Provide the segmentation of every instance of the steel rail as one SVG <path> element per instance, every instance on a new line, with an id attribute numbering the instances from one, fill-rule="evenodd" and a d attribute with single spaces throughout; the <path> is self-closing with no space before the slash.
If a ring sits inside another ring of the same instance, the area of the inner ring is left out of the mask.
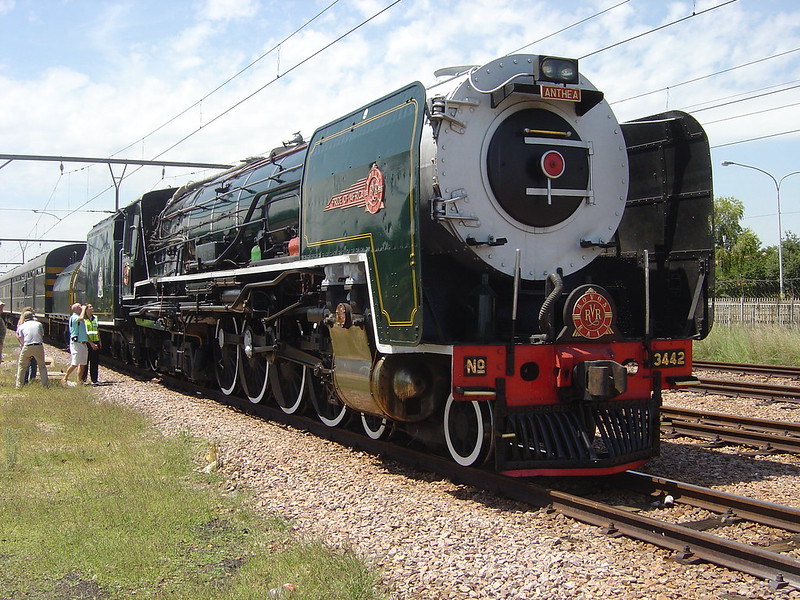
<path id="1" fill-rule="evenodd" d="M 742 397 L 740 396 L 772 400 L 777 400 L 794 403 L 800 402 L 800 387 L 761 383 L 745 382 L 730 380 L 722 380 L 707 378 L 701 378 L 697 384 L 687 387 L 687 390 L 696 392 L 717 393 L 724 395 Z"/>
<path id="2" fill-rule="evenodd" d="M 667 434 L 681 434 L 737 444 L 755 446 L 767 451 L 778 451 L 792 453 L 800 453 L 800 423 L 768 420 L 728 414 L 665 406 L 661 410 L 661 432 Z"/>
<path id="3" fill-rule="evenodd" d="M 672 496 L 675 502 L 707 510 L 728 517 L 738 517 L 745 520 L 794 533 L 800 533 L 800 509 L 755 499 L 634 471 L 630 471 L 613 477 L 615 485 L 651 496 L 658 494 Z"/>
<path id="4" fill-rule="evenodd" d="M 746 573 L 774 583 L 783 582 L 800 588 L 800 560 L 761 548 L 729 540 L 700 531 L 696 531 L 686 526 L 658 520 L 622 509 L 551 490 L 546 490 L 553 498 L 552 506 L 567 516 L 605 528 L 606 532 L 613 535 L 620 534 L 675 551 L 683 561 L 702 560 L 737 571 Z"/>
<path id="5" fill-rule="evenodd" d="M 761 374 L 770 376 L 796 378 L 800 378 L 800 367 L 796 366 L 737 363 L 729 363 L 717 361 L 707 361 L 693 360 L 693 367 L 696 369 L 716 370 L 744 374 Z"/>

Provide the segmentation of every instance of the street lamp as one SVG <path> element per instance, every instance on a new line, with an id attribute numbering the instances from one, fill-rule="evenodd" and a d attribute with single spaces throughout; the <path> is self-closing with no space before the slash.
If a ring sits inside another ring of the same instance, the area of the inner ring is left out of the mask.
<path id="1" fill-rule="evenodd" d="M 732 161 L 723 161 L 721 166 L 728 166 L 733 165 L 751 169 L 762 173 L 766 175 L 772 180 L 776 187 L 778 228 L 779 233 L 778 244 L 779 278 L 780 294 L 780 298 L 784 299 L 784 277 L 783 268 L 782 245 L 781 205 L 780 194 L 781 183 L 787 178 L 793 175 L 800 174 L 800 171 L 791 172 L 785 175 L 779 180 L 767 171 L 757 167 Z"/>

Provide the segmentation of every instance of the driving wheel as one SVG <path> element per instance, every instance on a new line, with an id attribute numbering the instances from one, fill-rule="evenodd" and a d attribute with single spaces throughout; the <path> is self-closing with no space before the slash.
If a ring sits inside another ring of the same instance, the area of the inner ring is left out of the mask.
<path id="1" fill-rule="evenodd" d="M 270 363 L 268 359 L 269 354 L 265 349 L 274 344 L 274 338 L 261 321 L 255 320 L 245 326 L 242 333 L 242 344 L 239 348 L 240 354 L 239 359 L 241 383 L 247 398 L 253 403 L 261 403 L 267 395 L 269 390 Z"/>
<path id="2" fill-rule="evenodd" d="M 446 444 L 450 455 L 457 464 L 468 467 L 482 464 L 488 459 L 492 449 L 492 414 L 490 405 L 486 402 L 468 401 L 456 401 L 450 394 L 445 406 L 443 427 Z"/>
<path id="3" fill-rule="evenodd" d="M 215 340 L 213 344 L 214 363 L 217 380 L 221 391 L 226 395 L 231 395 L 234 391 L 238 382 L 239 360 L 239 353 L 238 344 L 240 339 L 238 324 L 232 316 L 225 316 L 218 320 L 215 329 Z"/>

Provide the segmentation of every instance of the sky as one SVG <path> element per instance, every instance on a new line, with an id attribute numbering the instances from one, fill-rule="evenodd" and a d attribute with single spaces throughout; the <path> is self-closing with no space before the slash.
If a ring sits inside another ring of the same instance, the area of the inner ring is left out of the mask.
<path id="1" fill-rule="evenodd" d="M 410 82 L 434 83 L 434 70 L 451 65 L 480 64 L 516 51 L 580 58 L 580 69 L 606 97 L 620 122 L 675 109 L 691 112 L 704 126 L 711 140 L 715 196 L 736 196 L 745 206 L 744 226 L 753 229 L 764 245 L 777 245 L 779 230 L 800 235 L 800 174 L 785 178 L 780 185 L 781 224 L 778 228 L 777 179 L 800 170 L 800 2 L 787 0 L 283 0 L 0 0 L 0 154 L 113 158 L 225 164 L 268 152 L 300 132 L 308 139 L 316 128 Z M 0 161 L 0 273 L 59 244 L 44 242 L 18 242 L 11 239 L 83 240 L 93 225 L 150 190 L 204 178 L 215 171 L 198 168 L 114 166 L 68 162 Z M 721 167 L 725 160 L 767 171 L 733 165 Z"/>

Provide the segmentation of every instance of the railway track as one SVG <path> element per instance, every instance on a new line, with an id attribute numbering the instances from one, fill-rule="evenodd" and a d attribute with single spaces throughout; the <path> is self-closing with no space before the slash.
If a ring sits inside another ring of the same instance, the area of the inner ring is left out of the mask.
<path id="1" fill-rule="evenodd" d="M 794 403 L 800 403 L 800 387 L 792 385 L 754 382 L 750 381 L 739 381 L 728 379 L 719 379 L 711 377 L 701 377 L 694 385 L 684 388 L 695 392 L 712 393 L 737 397 L 749 397 L 771 401 L 778 401 Z M 731 363 L 715 361 L 695 361 L 693 363 L 694 368 L 731 373 L 744 376 L 754 375 L 795 379 L 800 381 L 800 367 L 757 364 Z"/>
<path id="2" fill-rule="evenodd" d="M 677 436 L 684 435 L 706 439 L 716 443 L 730 443 L 756 447 L 763 452 L 777 452 L 800 453 L 800 423 L 752 418 L 735 415 L 665 406 L 661 410 L 661 430 L 663 436 Z"/>

